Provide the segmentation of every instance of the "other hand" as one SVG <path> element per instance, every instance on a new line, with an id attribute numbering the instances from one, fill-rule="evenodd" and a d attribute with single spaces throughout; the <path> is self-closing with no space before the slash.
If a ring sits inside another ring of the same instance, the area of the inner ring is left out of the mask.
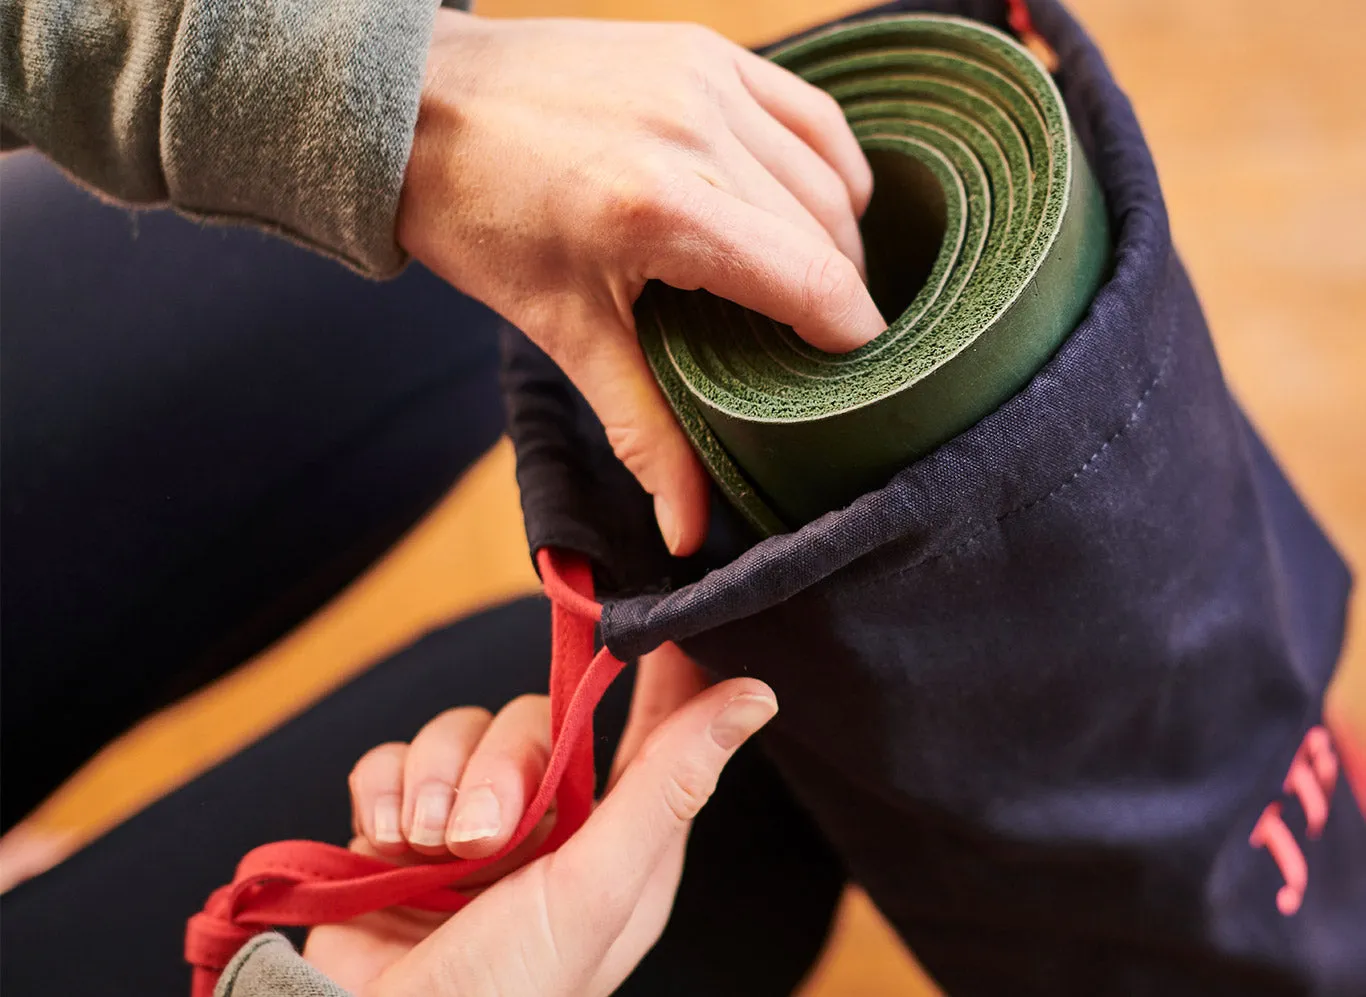
<path id="1" fill-rule="evenodd" d="M 614 783 L 586 823 L 555 852 L 524 865 L 554 819 L 549 815 L 532 839 L 488 872 L 505 874 L 454 916 L 391 909 L 311 932 L 304 956 L 341 986 L 366 997 L 421 993 L 442 997 L 531 997 L 611 994 L 655 942 L 667 920 L 681 873 L 688 830 L 734 751 L 778 710 L 773 692 L 757 679 L 733 679 L 704 690 L 696 669 L 677 648 L 668 644 L 641 661 L 648 674 L 636 687 L 652 701 L 637 704 L 619 750 Z M 452 709 L 434 719 L 408 744 L 385 744 L 371 750 L 357 764 L 350 779 L 357 850 L 411 862 L 487 856 L 505 846 L 542 776 L 549 752 L 549 710 L 545 696 L 516 699 L 495 716 L 474 708 Z"/>

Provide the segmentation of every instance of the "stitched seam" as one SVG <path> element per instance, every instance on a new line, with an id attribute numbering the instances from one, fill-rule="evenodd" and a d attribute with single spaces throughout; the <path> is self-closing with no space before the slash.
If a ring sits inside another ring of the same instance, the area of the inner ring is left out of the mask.
<path id="1" fill-rule="evenodd" d="M 1175 321 L 1174 315 L 1169 321 L 1169 332 L 1164 345 L 1164 352 L 1154 376 L 1132 408 L 1125 422 L 1089 457 L 1076 470 L 1046 493 L 999 514 L 948 550 L 933 554 L 895 571 L 877 576 L 876 581 L 901 575 L 938 560 L 952 557 L 974 542 L 989 530 L 1012 518 L 1016 517 L 1057 496 L 1093 467 L 1106 451 L 1137 423 L 1150 396 L 1169 372 L 1174 353 Z"/>
<path id="2" fill-rule="evenodd" d="M 1164 342 L 1163 353 L 1152 378 L 1130 411 L 1124 423 L 1103 442 L 1097 450 L 1066 478 L 1044 494 L 999 514 L 948 550 L 929 555 L 912 563 L 853 583 L 858 589 L 878 584 L 890 578 L 896 578 L 936 561 L 954 556 L 991 529 L 1010 519 L 1023 514 L 1061 493 L 1092 468 L 1104 453 L 1137 423 L 1150 397 L 1169 372 L 1174 356 L 1174 344 L 1177 328 L 1175 311 L 1168 318 L 1168 334 Z M 613 630 L 611 620 L 616 603 L 608 599 L 604 604 L 602 623 L 603 630 Z M 850 571 L 862 558 L 855 558 L 812 584 L 817 585 L 841 573 Z M 861 556 L 876 556 L 877 547 Z M 711 625 L 716 626 L 734 621 L 729 618 Z M 746 615 L 752 615 L 772 606 L 764 606 Z"/>

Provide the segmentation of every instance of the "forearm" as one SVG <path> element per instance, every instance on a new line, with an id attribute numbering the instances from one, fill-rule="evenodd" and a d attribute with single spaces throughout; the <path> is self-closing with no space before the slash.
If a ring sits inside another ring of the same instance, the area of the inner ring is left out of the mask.
<path id="1" fill-rule="evenodd" d="M 104 4 L 67 0 L 0 0 L 0 108 L 7 138 L 29 141 L 83 182 L 111 197 L 134 203 L 166 203 L 204 220 L 248 223 L 278 232 L 376 276 L 394 273 L 405 259 L 394 238 L 394 222 L 413 133 L 435 6 L 434 0 L 283 0 L 246 4 L 222 0 L 133 0 Z"/>

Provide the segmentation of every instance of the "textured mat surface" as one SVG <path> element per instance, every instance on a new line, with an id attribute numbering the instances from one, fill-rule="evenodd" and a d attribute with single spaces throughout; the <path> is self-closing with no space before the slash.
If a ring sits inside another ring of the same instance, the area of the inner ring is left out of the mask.
<path id="1" fill-rule="evenodd" d="M 711 295 L 651 284 L 636 308 L 641 341 L 658 380 L 714 479 L 750 522 L 765 534 L 782 533 L 885 483 L 895 471 L 976 422 L 1020 389 L 1078 323 L 1106 272 L 1109 242 L 1104 204 L 1051 77 L 1019 43 L 984 24 L 946 16 L 898 15 L 828 28 L 771 52 L 770 57 L 838 98 L 875 171 L 875 194 L 863 224 L 871 289 L 884 314 L 897 317 L 878 339 L 846 355 L 827 354 L 805 344 L 788 328 Z"/>

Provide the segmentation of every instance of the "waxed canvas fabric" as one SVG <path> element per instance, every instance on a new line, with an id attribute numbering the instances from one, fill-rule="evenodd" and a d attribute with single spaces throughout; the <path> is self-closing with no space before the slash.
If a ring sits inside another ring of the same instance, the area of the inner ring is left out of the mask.
<path id="1" fill-rule="evenodd" d="M 783 708 L 761 742 L 849 868 L 941 985 L 951 994 L 1366 994 L 1366 825 L 1344 779 L 1323 783 L 1327 821 L 1285 782 L 1320 714 L 1343 638 L 1350 573 L 1228 392 L 1198 302 L 1173 247 L 1155 167 L 1130 107 L 1088 36 L 1056 2 L 1030 3 L 1035 25 L 1061 56 L 1057 80 L 1108 205 L 1115 242 L 1114 268 L 1082 323 L 1018 396 L 878 489 L 792 533 L 758 542 L 717 496 L 707 547 L 689 560 L 670 559 L 657 538 L 648 499 L 614 460 L 583 399 L 518 331 L 504 330 L 504 384 L 530 543 L 588 554 L 605 599 L 601 637 L 625 659 L 673 639 L 717 675 L 754 674 L 773 684 Z M 1277 907 L 1287 873 L 1252 833 L 1271 804 L 1307 865 L 1307 885 L 1293 914 Z M 1002 3 L 962 2 L 881 7 L 957 12 L 1005 26 Z"/>

